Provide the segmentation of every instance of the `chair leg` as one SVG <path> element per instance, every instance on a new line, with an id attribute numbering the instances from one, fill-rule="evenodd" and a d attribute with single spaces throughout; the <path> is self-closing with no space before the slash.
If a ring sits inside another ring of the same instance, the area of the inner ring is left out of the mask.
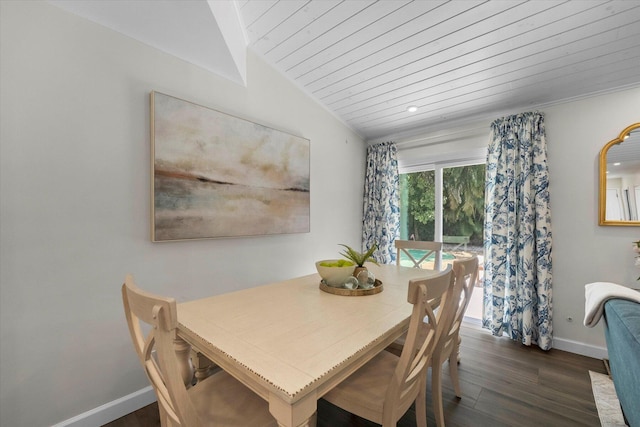
<path id="1" fill-rule="evenodd" d="M 449 370 L 451 379 L 454 387 L 455 395 L 459 398 L 463 397 L 462 396 L 460 388 L 458 370 L 458 366 L 457 366 L 460 362 L 460 349 L 461 337 L 458 335 L 454 342 L 455 342 L 454 348 L 449 356 Z"/>
<path id="2" fill-rule="evenodd" d="M 458 369 L 458 364 L 455 359 L 457 354 L 452 353 L 449 359 L 449 370 L 455 393 L 458 398 L 462 397 L 459 380 Z"/>
<path id="3" fill-rule="evenodd" d="M 158 403 L 159 415 L 159 416 L 161 427 L 171 427 L 171 421 L 167 415 L 167 414 L 163 407 L 160 403 Z"/>
<path id="4" fill-rule="evenodd" d="M 432 397 L 434 413 L 434 417 L 436 421 L 437 427 L 443 427 L 445 426 L 443 410 L 442 389 L 442 362 L 438 359 L 432 359 Z"/>
<path id="5" fill-rule="evenodd" d="M 427 418 L 426 397 L 427 399 L 426 392 L 426 384 L 421 388 L 416 398 L 415 404 L 416 422 L 416 427 L 427 427 Z"/>

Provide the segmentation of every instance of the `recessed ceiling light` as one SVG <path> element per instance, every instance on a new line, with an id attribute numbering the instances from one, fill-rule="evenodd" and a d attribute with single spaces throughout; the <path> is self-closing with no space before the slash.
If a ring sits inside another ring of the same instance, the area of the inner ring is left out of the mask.
<path id="1" fill-rule="evenodd" d="M 417 108 L 419 107 L 411 105 L 413 106 L 408 106 L 406 110 L 411 113 L 415 112 L 419 109 Z"/>
<path id="2" fill-rule="evenodd" d="M 615 165 L 613 166 L 618 166 L 622 163 L 619 162 L 617 162 L 613 164 Z"/>

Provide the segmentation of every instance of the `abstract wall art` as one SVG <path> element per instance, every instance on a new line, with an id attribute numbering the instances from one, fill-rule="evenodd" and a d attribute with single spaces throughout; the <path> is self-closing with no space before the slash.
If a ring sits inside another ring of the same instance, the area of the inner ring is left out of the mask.
<path id="1" fill-rule="evenodd" d="M 152 242 L 183 240 L 310 232 L 310 141 L 287 133 L 164 94 L 151 92 L 152 190 Z"/>

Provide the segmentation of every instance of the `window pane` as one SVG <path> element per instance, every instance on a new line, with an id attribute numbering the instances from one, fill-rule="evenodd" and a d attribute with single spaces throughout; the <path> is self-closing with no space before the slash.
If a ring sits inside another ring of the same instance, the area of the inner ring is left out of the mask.
<path id="1" fill-rule="evenodd" d="M 485 168 L 485 164 L 475 165 L 443 169 L 443 243 L 445 243 L 444 251 L 457 251 L 468 250 L 475 253 L 470 247 L 482 249 L 483 243 Z"/>
<path id="2" fill-rule="evenodd" d="M 401 216 L 400 233 L 400 239 L 405 240 L 412 240 L 430 241 L 434 240 L 435 208 L 435 172 L 432 170 L 406 174 L 400 174 L 400 191 L 401 197 L 400 212 Z"/>

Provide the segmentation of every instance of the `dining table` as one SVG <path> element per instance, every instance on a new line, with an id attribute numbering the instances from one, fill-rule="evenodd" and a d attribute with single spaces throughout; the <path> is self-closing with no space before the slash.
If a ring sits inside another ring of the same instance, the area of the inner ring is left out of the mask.
<path id="1" fill-rule="evenodd" d="M 178 318 L 176 345 L 191 347 L 244 384 L 268 402 L 270 412 L 282 427 L 315 426 L 316 420 L 317 400 L 402 335 L 408 328 L 412 306 L 407 300 L 408 282 L 413 279 L 425 278 L 435 275 L 437 271 L 391 265 L 367 264 L 368 268 L 382 284 L 382 291 L 374 294 L 357 296 L 332 294 L 320 288 L 320 275 L 313 274 L 177 304 Z"/>

